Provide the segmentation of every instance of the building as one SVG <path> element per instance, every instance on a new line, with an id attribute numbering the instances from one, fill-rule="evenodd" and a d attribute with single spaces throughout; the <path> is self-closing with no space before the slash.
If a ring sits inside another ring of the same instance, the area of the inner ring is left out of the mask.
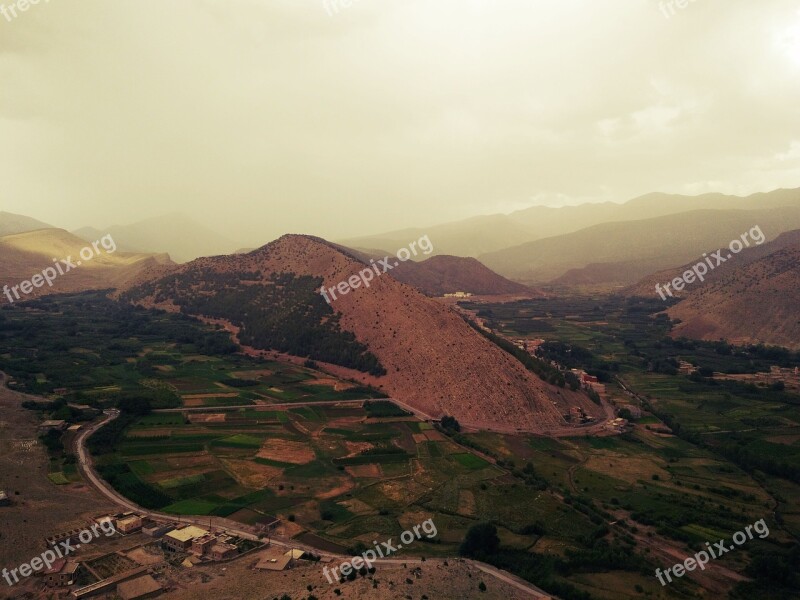
<path id="1" fill-rule="evenodd" d="M 120 519 L 116 519 L 116 530 L 125 535 L 133 533 L 142 529 L 143 523 L 142 518 L 137 515 L 133 515 Z"/>
<path id="2" fill-rule="evenodd" d="M 161 585 L 150 575 L 144 575 L 117 585 L 117 594 L 124 600 L 142 600 L 154 597 L 161 593 L 162 589 Z"/>
<path id="3" fill-rule="evenodd" d="M 200 557 L 204 556 L 217 541 L 217 536 L 209 533 L 200 537 L 194 538 L 191 543 L 190 552 L 195 555 Z"/>
<path id="4" fill-rule="evenodd" d="M 194 539 L 203 537 L 209 534 L 209 532 L 196 526 L 188 526 L 181 529 L 171 531 L 162 538 L 162 544 L 166 549 L 178 552 L 187 552 L 191 547 Z"/>
<path id="5" fill-rule="evenodd" d="M 219 542 L 211 547 L 210 552 L 211 559 L 215 561 L 219 561 L 231 559 L 236 557 L 240 554 L 237 546 L 224 542 Z"/>
<path id="6" fill-rule="evenodd" d="M 282 571 L 290 567 L 291 557 L 286 555 L 284 555 L 277 558 L 264 558 L 256 564 L 256 569 L 274 571 Z"/>
<path id="7" fill-rule="evenodd" d="M 152 521 L 144 522 L 142 528 L 142 533 L 150 537 L 156 538 L 160 538 L 176 528 L 176 523 L 168 523 L 164 524 L 156 523 Z"/>
<path id="8" fill-rule="evenodd" d="M 60 559 L 53 563 L 49 570 L 43 572 L 43 576 L 46 584 L 51 587 L 65 587 L 73 584 L 80 564 L 73 562 Z"/>
<path id="9" fill-rule="evenodd" d="M 262 533 L 268 533 L 274 530 L 278 527 L 280 523 L 280 519 L 274 516 L 270 515 L 264 515 L 260 521 L 260 522 L 256 524 L 257 529 Z"/>
<path id="10" fill-rule="evenodd" d="M 10 506 L 11 504 L 11 500 L 7 493 L 3 490 L 0 490 L 0 506 Z"/>

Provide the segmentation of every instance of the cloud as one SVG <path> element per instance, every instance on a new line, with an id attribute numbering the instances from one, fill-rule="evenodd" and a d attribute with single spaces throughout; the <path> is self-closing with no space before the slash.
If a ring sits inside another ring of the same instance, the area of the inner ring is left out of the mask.
<path id="1" fill-rule="evenodd" d="M 0 178 L 4 183 L 4 208 L 73 227 L 124 222 L 179 210 L 242 240 L 242 246 L 255 245 L 288 231 L 342 237 L 405 226 L 420 225 L 526 205 L 538 197 L 620 201 L 653 190 L 678 191 L 697 185 L 753 191 L 800 184 L 790 160 L 763 170 L 764 160 L 785 153 L 800 136 L 800 69 L 774 41 L 796 15 L 794 1 L 705 0 L 665 21 L 655 2 L 511 0 L 362 0 L 330 17 L 322 0 L 176 0 L 161 2 L 83 0 L 80 4 L 51 1 L 9 23 L 0 20 Z"/>

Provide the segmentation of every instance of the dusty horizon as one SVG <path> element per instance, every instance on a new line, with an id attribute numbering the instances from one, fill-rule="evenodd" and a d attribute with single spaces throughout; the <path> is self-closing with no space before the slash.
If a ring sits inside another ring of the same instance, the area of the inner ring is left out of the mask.
<path id="1" fill-rule="evenodd" d="M 103 3 L 93 0 L 76 7 L 56 2 L 40 3 L 0 18 L 0 74 L 6 84 L 0 97 L 2 208 L 70 229 L 127 224 L 179 211 L 248 246 L 292 231 L 339 239 L 409 227 L 422 227 L 480 215 L 507 213 L 534 205 L 561 206 L 604 201 L 623 202 L 650 192 L 693 194 L 717 192 L 741 195 L 800 185 L 800 15 L 795 1 L 773 0 L 756 5 L 706 0 L 669 11 L 669 3 L 639 0 L 623 7 L 611 2 L 485 2 L 337 2 L 280 0 L 265 6 L 245 0 L 224 6 L 210 0 L 182 0 L 149 12 L 136 2 Z"/>

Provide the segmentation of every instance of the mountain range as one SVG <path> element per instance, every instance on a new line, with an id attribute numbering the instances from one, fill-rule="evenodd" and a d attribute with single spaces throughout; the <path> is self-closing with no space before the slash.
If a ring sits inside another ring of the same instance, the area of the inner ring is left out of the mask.
<path id="1" fill-rule="evenodd" d="M 536 206 L 504 215 L 479 216 L 444 224 L 391 231 L 383 234 L 358 237 L 340 241 L 343 245 L 355 248 L 379 248 L 391 252 L 426 234 L 435 242 L 435 254 L 478 257 L 494 252 L 546 238 L 559 236 L 604 223 L 644 220 L 696 210 L 746 210 L 776 208 L 787 206 L 800 206 L 800 189 L 781 189 L 765 193 L 759 193 L 744 197 L 712 193 L 696 196 L 652 193 L 621 203 L 609 202 L 557 208 Z"/>

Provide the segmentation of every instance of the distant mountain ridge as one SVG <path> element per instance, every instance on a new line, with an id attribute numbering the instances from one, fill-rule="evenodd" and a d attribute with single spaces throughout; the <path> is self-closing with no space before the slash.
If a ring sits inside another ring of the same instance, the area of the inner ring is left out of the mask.
<path id="1" fill-rule="evenodd" d="M 127 225 L 116 225 L 103 229 L 86 227 L 73 231 L 75 235 L 88 240 L 110 233 L 122 250 L 130 252 L 145 252 L 168 253 L 175 262 L 186 262 L 202 256 L 211 256 L 235 252 L 242 245 L 225 237 L 198 223 L 194 219 L 181 214 L 176 213 L 148 219 Z"/>
<path id="2" fill-rule="evenodd" d="M 80 261 L 80 251 L 88 245 L 85 241 L 62 229 L 51 228 L 29 231 L 0 237 L 0 282 L 11 287 L 29 279 L 47 267 L 53 267 L 53 257 L 59 260 L 70 258 L 76 265 L 55 279 L 52 286 L 34 287 L 32 292 L 19 299 L 30 299 L 47 294 L 73 292 L 116 287 L 134 279 L 145 269 L 159 265 L 164 266 L 172 264 L 167 255 L 125 253 L 120 251 L 110 252 L 101 246 L 91 259 Z M 0 295 L 0 302 L 6 302 L 7 298 Z"/>
<path id="3" fill-rule="evenodd" d="M 777 208 L 785 206 L 800 206 L 800 189 L 780 189 L 743 197 L 713 193 L 693 196 L 659 193 L 650 193 L 622 203 L 609 202 L 556 208 L 537 206 L 504 215 L 479 216 L 443 224 L 399 230 L 376 235 L 363 236 L 340 241 L 346 246 L 360 248 L 380 248 L 391 252 L 406 245 L 409 241 L 426 234 L 434 241 L 435 254 L 440 254 L 479 258 L 483 255 L 546 238 L 572 233 L 586 228 L 605 223 L 642 220 L 699 210 L 747 210 Z"/>
<path id="4" fill-rule="evenodd" d="M 781 233 L 775 240 L 745 248 L 731 260 L 727 261 L 711 270 L 705 275 L 703 282 L 696 282 L 687 286 L 682 290 L 671 289 L 670 291 L 674 297 L 679 298 L 687 297 L 696 288 L 706 283 L 715 281 L 732 272 L 742 268 L 781 249 L 795 245 L 800 243 L 800 229 Z M 648 297 L 656 294 L 656 284 L 663 284 L 683 275 L 700 261 L 699 257 L 679 267 L 665 270 L 650 274 L 635 284 L 621 291 L 623 295 Z M 709 248 L 707 252 L 712 252 L 718 248 Z"/>
<path id="5" fill-rule="evenodd" d="M 681 265 L 699 256 L 708 249 L 727 246 L 730 241 L 756 225 L 760 225 L 768 239 L 773 239 L 781 233 L 800 227 L 800 202 L 797 206 L 748 210 L 700 210 L 636 221 L 628 221 L 600 224 L 569 234 L 539 240 L 478 257 L 486 266 L 505 277 L 532 284 L 539 284 L 555 280 L 563 282 L 563 278 L 569 271 L 573 280 L 589 265 L 617 265 L 605 271 L 615 277 L 615 283 L 629 285 L 651 273 Z M 588 272 L 595 282 L 602 279 L 596 273 Z"/>
<path id="6" fill-rule="evenodd" d="M 0 211 L 0 237 L 19 233 L 23 233 L 40 229 L 51 229 L 52 226 L 36 219 L 22 215 L 17 214 L 4 211 Z"/>

